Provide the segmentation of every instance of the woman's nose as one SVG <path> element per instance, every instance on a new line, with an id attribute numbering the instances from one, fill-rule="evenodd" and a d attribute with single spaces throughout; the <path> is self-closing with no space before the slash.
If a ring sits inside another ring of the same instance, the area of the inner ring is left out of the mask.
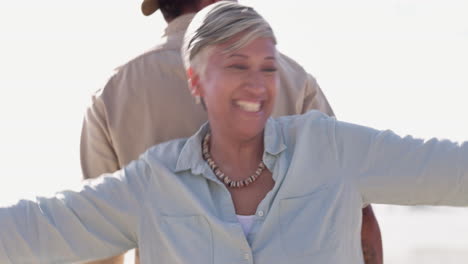
<path id="1" fill-rule="evenodd" d="M 264 93 L 266 89 L 266 83 L 264 79 L 263 73 L 259 71 L 253 71 L 252 73 L 251 71 L 247 77 L 247 80 L 246 85 L 249 91 L 255 93 Z"/>

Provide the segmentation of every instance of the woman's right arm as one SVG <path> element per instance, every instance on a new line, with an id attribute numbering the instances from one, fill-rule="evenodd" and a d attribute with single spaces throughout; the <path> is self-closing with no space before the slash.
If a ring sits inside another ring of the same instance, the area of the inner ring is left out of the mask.
<path id="1" fill-rule="evenodd" d="M 10 207 L 0 208 L 0 263 L 65 263 L 103 258 L 113 256 L 135 247 L 137 240 L 136 236 L 137 218 L 140 212 L 140 203 L 145 187 L 145 179 L 149 169 L 145 161 L 139 160 L 132 163 L 124 169 L 113 174 L 105 175 L 99 178 L 88 182 L 77 192 L 67 191 L 59 193 L 52 198 L 39 198 L 35 201 L 21 201 Z"/>

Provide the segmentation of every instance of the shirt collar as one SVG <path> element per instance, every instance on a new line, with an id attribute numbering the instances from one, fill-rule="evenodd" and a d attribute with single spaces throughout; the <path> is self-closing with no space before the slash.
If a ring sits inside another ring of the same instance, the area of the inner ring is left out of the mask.
<path id="1" fill-rule="evenodd" d="M 167 36 L 175 34 L 180 33 L 184 34 L 188 27 L 191 21 L 195 15 L 195 13 L 191 13 L 183 15 L 182 15 L 176 18 L 169 23 L 165 30 L 164 36 Z"/>
<path id="2" fill-rule="evenodd" d="M 204 137 L 209 130 L 209 126 L 207 122 L 202 125 L 200 129 L 186 141 L 180 153 L 177 163 L 176 167 L 175 172 L 178 172 L 186 170 L 191 169 L 194 174 L 198 174 L 202 173 L 203 169 L 203 165 L 204 161 L 201 150 L 201 143 Z"/>
<path id="3" fill-rule="evenodd" d="M 179 156 L 176 167 L 176 172 L 179 172 L 190 169 L 195 174 L 201 174 L 206 166 L 204 166 L 205 162 L 202 155 L 201 148 L 201 143 L 209 128 L 209 124 L 205 123 L 196 133 L 187 140 L 182 149 Z M 272 118 L 269 118 L 265 126 L 264 135 L 264 139 L 265 153 L 276 157 L 286 148 L 282 131 L 280 126 L 276 120 Z"/>
<path id="4" fill-rule="evenodd" d="M 270 117 L 267 121 L 265 128 L 264 136 L 264 140 L 265 152 L 271 155 L 275 156 L 279 155 L 282 151 L 286 149 L 285 141 L 284 139 L 282 130 L 280 125 L 276 119 Z"/>

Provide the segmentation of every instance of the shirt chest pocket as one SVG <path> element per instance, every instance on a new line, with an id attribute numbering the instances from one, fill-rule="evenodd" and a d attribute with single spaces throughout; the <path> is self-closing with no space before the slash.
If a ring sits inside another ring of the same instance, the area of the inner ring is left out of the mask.
<path id="1" fill-rule="evenodd" d="M 298 257 L 316 254 L 331 250 L 335 250 L 338 245 L 338 236 L 337 236 L 334 213 L 329 204 L 330 202 L 327 192 L 328 188 L 323 188 L 309 195 L 298 197 L 288 198 L 280 200 L 279 208 L 280 216 L 280 233 L 282 246 L 288 256 L 293 257 Z"/>
<path id="2" fill-rule="evenodd" d="M 164 250 L 160 259 L 162 263 L 213 263 L 213 245 L 211 229 L 206 219 L 203 216 L 196 215 L 192 216 L 162 216 L 161 231 L 164 233 L 163 238 Z"/>

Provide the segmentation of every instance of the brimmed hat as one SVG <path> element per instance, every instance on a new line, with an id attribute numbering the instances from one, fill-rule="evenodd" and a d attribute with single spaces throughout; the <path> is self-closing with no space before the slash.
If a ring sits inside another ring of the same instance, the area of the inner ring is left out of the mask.
<path id="1" fill-rule="evenodd" d="M 158 0 L 143 0 L 141 7 L 142 13 L 146 16 L 148 16 L 152 14 L 159 9 L 159 4 Z"/>

